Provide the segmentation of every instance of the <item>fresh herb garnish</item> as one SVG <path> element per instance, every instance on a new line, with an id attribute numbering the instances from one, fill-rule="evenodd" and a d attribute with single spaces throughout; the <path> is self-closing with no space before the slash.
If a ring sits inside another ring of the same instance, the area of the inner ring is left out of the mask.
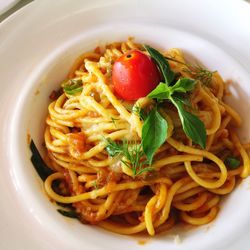
<path id="1" fill-rule="evenodd" d="M 191 79 L 187 78 L 182 78 L 177 81 L 175 85 L 171 86 L 167 86 L 165 83 L 161 83 L 147 96 L 150 98 L 154 98 L 158 100 L 170 100 L 175 106 L 177 108 L 180 119 L 181 120 L 183 129 L 186 135 L 203 148 L 205 148 L 206 144 L 206 132 L 205 127 L 201 120 L 196 116 L 189 112 L 184 109 L 185 104 L 185 99 L 179 96 L 175 98 L 175 92 L 184 93 L 193 89 L 195 85 L 195 81 Z"/>
<path id="2" fill-rule="evenodd" d="M 228 156 L 225 160 L 224 162 L 227 167 L 231 169 L 237 169 L 240 165 L 240 160 L 237 158 L 232 156 Z"/>
<path id="3" fill-rule="evenodd" d="M 74 218 L 78 219 L 78 215 L 75 211 L 71 210 L 67 211 L 69 210 L 57 209 L 57 211 L 61 214 L 66 217 L 73 218 Z"/>
<path id="4" fill-rule="evenodd" d="M 159 68 L 161 72 L 163 77 L 166 84 L 169 85 L 171 84 L 175 77 L 175 74 L 171 69 L 168 62 L 161 53 L 160 53 L 155 49 L 147 45 L 144 45 L 144 47 L 150 55 L 155 61 Z"/>
<path id="5" fill-rule="evenodd" d="M 187 78 L 182 78 L 178 80 L 171 88 L 171 96 L 174 92 L 185 93 L 194 89 L 196 83 L 193 79 Z"/>
<path id="6" fill-rule="evenodd" d="M 142 144 L 133 143 L 129 143 L 127 140 L 123 145 L 123 152 L 126 160 L 122 160 L 123 163 L 133 171 L 133 175 L 136 176 L 137 176 L 145 172 L 151 171 L 154 169 L 150 167 L 142 167 L 144 166 L 148 163 L 145 159 L 143 162 L 144 153 L 142 149 Z"/>
<path id="7" fill-rule="evenodd" d="M 31 160 L 32 163 L 41 179 L 44 181 L 48 178 L 47 177 L 53 173 L 53 170 L 49 168 L 43 160 L 33 140 L 31 140 L 30 147 L 32 153 Z M 64 216 L 72 218 L 78 218 L 78 216 L 76 212 L 72 210 L 71 209 L 71 205 L 62 203 L 57 203 L 58 205 L 66 208 L 70 210 L 58 209 L 57 210 L 58 212 Z"/>
<path id="8" fill-rule="evenodd" d="M 154 98 L 158 100 L 163 100 L 169 98 L 170 94 L 170 91 L 171 87 L 170 87 L 164 83 L 160 82 L 162 83 L 159 83 L 155 89 L 150 92 L 147 96 L 148 97 L 152 99 Z"/>
<path id="9" fill-rule="evenodd" d="M 217 71 L 210 71 L 204 68 L 200 65 L 188 65 L 186 66 L 188 67 L 183 70 L 185 71 L 191 75 L 194 79 L 199 80 L 204 84 L 207 85 L 209 85 L 212 80 L 213 74 Z"/>
<path id="10" fill-rule="evenodd" d="M 186 100 L 179 96 L 175 98 L 175 92 L 180 92 L 184 93 L 191 90 L 194 87 L 195 81 L 191 79 L 185 78 L 181 78 L 183 79 L 178 80 L 176 84 L 170 87 L 163 84 L 165 83 L 160 83 L 147 97 L 163 100 L 163 99 L 171 101 L 175 106 L 177 108 L 180 119 L 181 120 L 183 129 L 186 135 L 196 143 L 200 145 L 204 149 L 206 145 L 206 130 L 204 125 L 202 121 L 196 116 L 189 112 L 184 109 Z"/>
<path id="11" fill-rule="evenodd" d="M 43 181 L 45 181 L 47 177 L 53 173 L 53 172 L 46 164 L 42 158 L 33 140 L 31 140 L 30 147 L 31 153 L 32 151 L 31 161 L 37 172 L 40 177 Z"/>
<path id="12" fill-rule="evenodd" d="M 158 148 L 164 143 L 167 137 L 167 133 L 168 125 L 166 121 L 157 110 L 155 107 L 149 114 L 145 121 L 144 122 L 142 129 L 142 142 L 143 150 L 145 154 L 150 165 L 151 165 L 153 157 Z"/>
<path id="13" fill-rule="evenodd" d="M 186 93 L 194 89 L 196 83 L 195 80 L 187 78 L 182 78 L 178 80 L 175 84 L 169 84 L 174 78 L 172 80 L 172 73 L 170 73 L 170 77 L 171 81 L 168 79 L 163 82 L 159 83 L 157 87 L 147 95 L 149 96 L 147 97 L 157 99 L 157 101 L 168 100 L 177 108 L 180 119 L 181 120 L 183 129 L 186 135 L 193 141 L 198 144 L 204 149 L 206 145 L 206 130 L 204 125 L 202 121 L 198 117 L 191 113 L 185 110 L 185 106 L 186 99 L 178 94 L 182 93 Z M 152 58 L 153 57 L 158 65 L 164 76 L 164 79 L 166 79 L 165 75 L 169 75 L 169 68 L 167 68 L 166 72 L 163 72 L 164 68 L 160 65 L 169 65 L 165 63 L 168 62 L 163 55 L 159 56 L 160 53 L 153 49 L 148 46 L 145 46 L 146 49 L 155 52 L 150 54 Z M 160 64 L 158 63 L 160 57 Z M 156 60 L 154 57 L 156 54 Z"/>
<path id="14" fill-rule="evenodd" d="M 71 80 L 64 81 L 61 85 L 62 89 L 63 87 L 64 92 L 70 95 L 73 95 L 77 93 L 82 91 L 83 87 L 82 86 L 82 80 L 78 79 L 69 79 Z"/>
<path id="15" fill-rule="evenodd" d="M 203 67 L 199 64 L 189 64 L 181 62 L 173 58 L 164 56 L 166 59 L 183 65 L 187 68 L 185 68 L 182 70 L 190 74 L 194 79 L 199 80 L 206 85 L 209 85 L 212 80 L 213 74 L 217 71 L 211 71 Z"/>
<path id="16" fill-rule="evenodd" d="M 142 149 L 142 144 L 140 143 L 125 140 L 119 143 L 118 143 L 114 141 L 109 138 L 108 138 L 106 139 L 105 139 L 107 143 L 106 150 L 111 157 L 114 157 L 119 155 L 124 159 L 122 160 L 121 160 L 126 166 L 132 170 L 133 174 L 134 177 L 139 175 L 147 171 L 151 171 L 154 169 L 150 167 L 144 167 L 149 163 L 145 160 L 142 159 L 145 155 Z"/>
<path id="17" fill-rule="evenodd" d="M 184 106 L 182 102 L 178 100 L 171 96 L 171 100 L 173 104 L 174 104 L 178 111 L 179 116 L 182 124 L 183 129 L 186 135 L 193 141 L 198 144 L 204 149 L 206 146 L 206 130 L 204 125 L 202 121 L 196 116 L 189 112 L 184 109 Z"/>
<path id="18" fill-rule="evenodd" d="M 192 105 L 189 97 L 187 96 L 180 96 L 179 94 L 175 93 L 174 97 L 176 101 L 177 100 L 180 101 L 184 106 L 185 107 L 186 107 L 190 110 L 195 110 L 195 109 Z"/>
<path id="19" fill-rule="evenodd" d="M 159 83 L 157 87 L 151 92 L 148 95 L 148 97 L 152 99 L 154 98 L 158 100 L 165 100 L 170 98 L 175 92 L 184 93 L 185 93 L 193 89 L 195 85 L 196 82 L 194 80 L 187 78 L 181 78 L 172 86 L 168 86 L 164 83 Z"/>
<path id="20" fill-rule="evenodd" d="M 116 143 L 116 142 L 109 138 L 105 138 L 107 144 L 106 148 L 105 148 L 108 153 L 111 157 L 117 156 L 117 155 L 122 153 L 123 151 L 123 145 L 121 144 Z"/>
<path id="21" fill-rule="evenodd" d="M 145 120 L 147 118 L 147 114 L 146 113 L 140 106 L 141 105 L 135 105 L 134 107 L 133 105 L 132 112 L 138 116 L 141 120 Z"/>

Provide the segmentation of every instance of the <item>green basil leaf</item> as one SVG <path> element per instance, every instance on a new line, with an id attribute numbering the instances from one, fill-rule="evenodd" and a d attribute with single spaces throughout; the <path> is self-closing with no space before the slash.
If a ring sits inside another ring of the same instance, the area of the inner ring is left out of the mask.
<path id="1" fill-rule="evenodd" d="M 146 119 L 147 115 L 147 113 L 142 109 L 141 109 L 138 114 L 140 119 L 144 121 Z"/>
<path id="2" fill-rule="evenodd" d="M 147 97 L 151 98 L 151 99 L 155 98 L 159 100 L 167 99 L 169 98 L 171 94 L 170 89 L 171 88 L 166 85 L 166 84 L 161 82 L 161 83 L 158 84 L 156 88 L 147 95 Z"/>
<path id="3" fill-rule="evenodd" d="M 163 76 L 164 80 L 167 85 L 170 85 L 174 79 L 175 78 L 175 74 L 171 69 L 168 62 L 162 54 L 155 49 L 147 45 L 144 45 L 144 47 L 153 59 L 154 59 L 158 66 Z"/>
<path id="4" fill-rule="evenodd" d="M 225 160 L 224 162 L 226 166 L 230 168 L 231 169 L 237 169 L 240 165 L 240 160 L 237 158 L 232 156 L 228 156 Z"/>
<path id="5" fill-rule="evenodd" d="M 166 141 L 167 136 L 167 132 L 168 126 L 167 122 L 156 109 L 153 109 L 149 114 L 143 125 L 142 130 L 142 142 L 143 150 L 146 156 L 149 163 L 149 165 L 151 165 L 153 157 L 158 148 Z"/>
<path id="6" fill-rule="evenodd" d="M 72 90 L 70 90 L 64 89 L 65 92 L 70 95 L 73 95 L 82 91 L 83 89 L 83 87 L 78 87 L 80 88 L 76 88 Z"/>
<path id="7" fill-rule="evenodd" d="M 192 110 L 193 109 L 194 109 L 192 106 L 192 105 L 190 100 L 191 99 L 186 96 L 184 96 L 174 93 L 172 97 L 176 100 L 180 101 L 184 106 L 185 107 L 187 107 Z"/>
<path id="8" fill-rule="evenodd" d="M 73 210 L 67 211 L 68 210 L 57 209 L 57 211 L 61 214 L 66 217 L 72 218 L 76 218 L 77 219 L 78 218 L 78 214 L 74 211 Z"/>
<path id="9" fill-rule="evenodd" d="M 184 110 L 184 108 L 183 103 L 178 100 L 171 98 L 172 103 L 175 105 L 178 111 L 182 126 L 185 133 L 192 141 L 198 144 L 204 149 L 206 146 L 206 130 L 204 125 L 202 121 L 196 116 L 189 112 Z"/>
<path id="10" fill-rule="evenodd" d="M 83 87 L 82 86 L 82 81 L 80 79 L 76 80 L 77 79 L 71 79 L 73 80 L 65 81 L 61 84 L 61 85 L 65 93 L 70 94 L 68 95 L 73 95 L 77 93 L 82 91 Z"/>
<path id="11" fill-rule="evenodd" d="M 183 78 L 179 79 L 171 88 L 171 92 L 173 93 L 176 92 L 180 92 L 185 93 L 189 91 L 193 90 L 194 87 L 196 83 L 196 81 L 192 79 L 188 78 Z"/>
<path id="12" fill-rule="evenodd" d="M 156 88 L 149 93 L 147 97 L 152 98 L 150 99 L 155 98 L 159 100 L 169 99 L 171 95 L 177 92 L 184 93 L 185 93 L 193 89 L 195 85 L 195 80 L 187 78 L 182 78 L 177 81 L 175 85 L 169 87 L 164 83 L 159 83 Z"/>
<path id="13" fill-rule="evenodd" d="M 43 181 L 45 181 L 47 177 L 53 173 L 54 171 L 48 167 L 42 158 L 33 140 L 31 140 L 30 147 L 31 153 L 32 151 L 31 161 L 38 174 Z"/>

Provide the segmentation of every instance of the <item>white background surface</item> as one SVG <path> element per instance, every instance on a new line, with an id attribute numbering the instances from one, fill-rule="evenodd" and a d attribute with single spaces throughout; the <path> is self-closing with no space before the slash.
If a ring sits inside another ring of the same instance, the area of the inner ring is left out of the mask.
<path id="1" fill-rule="evenodd" d="M 180 245 L 175 246 L 171 237 L 159 237 L 140 247 L 134 238 L 112 235 L 88 226 L 78 225 L 57 215 L 42 192 L 37 192 L 41 187 L 30 166 L 28 155 L 28 150 L 25 146 L 25 133 L 29 119 L 29 113 L 33 113 L 34 120 L 30 128 L 37 140 L 41 139 L 41 135 L 35 130 L 41 122 L 46 109 L 39 111 L 39 104 L 46 104 L 41 98 L 46 96 L 64 75 L 74 58 L 81 50 L 94 48 L 100 41 L 124 38 L 129 35 L 134 35 L 140 40 L 162 47 L 179 46 L 197 56 L 210 67 L 216 67 L 223 75 L 239 83 L 243 93 L 231 101 L 233 105 L 238 106 L 245 117 L 244 135 L 249 138 L 248 127 L 250 123 L 248 117 L 250 89 L 249 85 L 250 51 L 250 5 L 244 1 L 236 0 L 208 1 L 188 0 L 166 1 L 162 0 L 146 1 L 101 0 L 97 1 L 64 0 L 58 1 L 41 0 L 33 2 L 9 18 L 0 25 L 0 108 L 1 123 L 0 132 L 0 222 L 0 249 L 12 250 L 19 249 L 127 249 L 194 249 L 238 249 L 247 250 L 250 246 L 249 232 L 250 214 L 250 191 L 246 191 L 249 184 L 249 179 L 232 196 L 221 213 L 220 217 L 206 234 L 201 228 L 191 233 Z M 42 92 L 37 101 L 32 103 L 33 94 L 38 87 Z"/>

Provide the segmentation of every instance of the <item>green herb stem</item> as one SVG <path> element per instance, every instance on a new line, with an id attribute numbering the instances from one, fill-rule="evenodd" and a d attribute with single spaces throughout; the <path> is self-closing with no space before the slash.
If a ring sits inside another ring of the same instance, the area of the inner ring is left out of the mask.
<path id="1" fill-rule="evenodd" d="M 211 71 L 205 68 L 198 64 L 197 65 L 191 64 L 189 64 L 182 62 L 170 57 L 167 57 L 165 56 L 166 59 L 184 65 L 186 68 L 182 70 L 190 74 L 194 79 L 199 80 L 206 85 L 210 85 L 208 84 L 212 81 L 213 73 L 217 72 L 215 71 Z"/>
<path id="2" fill-rule="evenodd" d="M 124 164 L 132 170 L 134 177 L 135 177 L 142 174 L 143 173 L 148 171 L 152 171 L 153 169 L 149 167 L 145 167 L 148 163 L 149 162 L 142 159 L 146 156 L 145 155 L 142 149 L 142 145 L 140 142 L 139 144 L 136 142 L 124 140 L 123 142 L 119 143 L 118 143 L 114 141 L 109 138 L 108 138 L 106 139 L 105 139 L 107 144 L 106 149 L 106 150 L 111 157 L 119 156 L 125 158 L 125 160 L 121 160 Z"/>

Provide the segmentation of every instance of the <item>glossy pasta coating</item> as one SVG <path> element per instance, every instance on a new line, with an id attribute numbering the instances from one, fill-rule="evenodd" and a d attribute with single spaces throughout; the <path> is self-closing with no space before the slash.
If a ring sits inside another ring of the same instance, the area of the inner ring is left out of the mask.
<path id="1" fill-rule="evenodd" d="M 217 215 L 221 198 L 235 189 L 237 180 L 248 176 L 250 172 L 249 157 L 245 149 L 250 145 L 242 145 L 234 129 L 241 125 L 241 118 L 231 107 L 224 103 L 226 86 L 218 72 L 213 72 L 211 82 L 207 85 L 200 81 L 190 96 L 191 105 L 194 111 L 205 124 L 207 137 L 206 149 L 202 150 L 191 141 L 183 132 L 176 109 L 170 105 L 165 105 L 162 109 L 162 113 L 169 124 L 167 140 L 156 153 L 152 166 L 154 172 L 146 172 L 139 176 L 134 177 L 129 168 L 123 165 L 121 159 L 114 157 L 110 157 L 105 149 L 106 145 L 104 137 L 119 142 L 125 139 L 140 142 L 143 120 L 133 111 L 133 106 L 139 106 L 146 109 L 152 105 L 152 100 L 145 97 L 129 103 L 121 100 L 114 94 L 111 80 L 112 66 L 115 60 L 131 49 L 137 49 L 142 50 L 142 45 L 134 43 L 132 38 L 125 42 L 115 42 L 102 48 L 98 47 L 95 51 L 81 55 L 74 64 L 68 78 L 81 80 L 83 85 L 82 91 L 74 95 L 62 94 L 48 106 L 49 113 L 46 121 L 45 140 L 50 166 L 55 172 L 45 180 L 45 190 L 52 199 L 58 202 L 72 204 L 79 216 L 80 220 L 91 223 L 120 234 L 133 234 L 146 231 L 151 235 L 168 230 L 180 220 L 193 225 L 202 225 L 211 222 Z M 192 73 L 187 68 L 183 53 L 178 49 L 171 49 L 163 53 L 179 62 L 169 61 L 172 70 L 184 77 L 192 77 Z M 241 166 L 233 170 L 228 169 L 223 162 L 229 151 L 240 157 Z M 54 192 L 52 184 L 56 179 L 66 183 L 67 189 L 66 195 Z"/>

